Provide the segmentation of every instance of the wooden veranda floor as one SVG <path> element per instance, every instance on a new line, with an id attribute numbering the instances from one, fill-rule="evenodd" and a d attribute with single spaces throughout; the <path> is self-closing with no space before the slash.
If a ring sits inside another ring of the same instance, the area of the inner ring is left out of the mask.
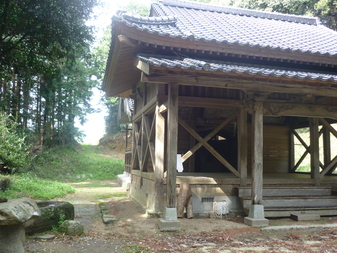
<path id="1" fill-rule="evenodd" d="M 234 174 L 230 173 L 186 173 L 177 173 L 177 183 L 182 182 L 188 182 L 191 184 L 241 184 L 241 179 L 236 177 Z M 263 184 L 266 185 L 315 185 L 315 180 L 311 178 L 311 174 L 301 173 L 263 173 Z M 337 188 L 337 175 L 326 176 L 326 175 L 319 180 L 322 185 L 329 185 L 336 184 Z M 251 184 L 251 176 L 252 175 L 248 174 L 248 178 L 244 180 L 247 185 Z"/>

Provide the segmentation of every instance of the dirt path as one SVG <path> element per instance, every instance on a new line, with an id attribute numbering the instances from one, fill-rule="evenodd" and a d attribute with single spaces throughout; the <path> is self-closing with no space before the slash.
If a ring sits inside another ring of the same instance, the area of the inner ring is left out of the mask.
<path id="1" fill-rule="evenodd" d="M 76 192 L 58 200 L 67 201 L 73 204 L 75 208 L 75 219 L 83 223 L 86 233 L 80 237 L 63 236 L 57 235 L 55 239 L 43 241 L 28 237 L 25 246 L 26 252 L 55 252 L 64 253 L 73 252 L 110 253 L 115 252 L 119 253 L 126 252 L 259 252 L 337 252 L 337 229 L 321 230 L 310 230 L 262 232 L 257 228 L 246 227 L 243 223 L 243 217 L 237 217 L 229 219 L 203 218 L 195 219 L 180 219 L 181 225 L 181 231 L 176 233 L 163 233 L 158 230 L 158 218 L 148 218 L 142 208 L 129 199 L 126 192 L 113 180 L 97 182 L 87 182 L 71 184 L 76 188 Z M 118 219 L 115 223 L 106 225 L 102 222 L 99 205 L 101 203 L 108 207 L 109 212 Z M 296 225 L 305 224 L 286 219 L 270 220 L 270 225 Z M 331 223 L 337 223 L 337 218 L 324 218 L 314 223 L 318 224 Z"/>

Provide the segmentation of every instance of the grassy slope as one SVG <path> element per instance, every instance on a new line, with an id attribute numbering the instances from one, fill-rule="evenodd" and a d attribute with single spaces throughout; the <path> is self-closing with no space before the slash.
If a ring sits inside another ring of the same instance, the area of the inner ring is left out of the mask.
<path id="1" fill-rule="evenodd" d="M 4 192 L 0 191 L 0 198 L 10 198 L 30 197 L 36 199 L 49 199 L 65 195 L 65 194 L 74 192 L 74 188 L 63 182 L 75 182 L 91 180 L 98 180 L 115 179 L 117 175 L 122 173 L 124 169 L 124 161 L 114 159 L 109 156 L 101 155 L 95 146 L 84 145 L 79 148 L 72 148 L 58 147 L 44 151 L 41 155 L 34 160 L 27 172 L 10 176 L 6 176 L 11 179 L 10 189 Z"/>

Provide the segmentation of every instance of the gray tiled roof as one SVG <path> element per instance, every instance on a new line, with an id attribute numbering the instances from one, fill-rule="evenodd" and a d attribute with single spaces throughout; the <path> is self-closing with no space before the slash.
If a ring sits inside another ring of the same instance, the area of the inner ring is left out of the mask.
<path id="1" fill-rule="evenodd" d="M 235 44 L 245 46 L 282 50 L 303 52 L 313 54 L 329 55 L 333 56 L 337 55 L 337 32 L 329 29 L 320 24 L 319 20 L 315 18 L 258 11 L 227 7 L 214 6 L 200 3 L 174 0 L 162 0 L 157 3 L 152 4 L 152 12 L 157 17 L 139 17 L 123 14 L 117 18 L 119 21 L 143 31 L 164 36 L 176 37 L 185 39 L 194 40 L 211 41 L 219 43 Z"/>
<path id="2" fill-rule="evenodd" d="M 136 56 L 142 61 L 150 65 L 158 67 L 176 68 L 187 69 L 192 69 L 208 71 L 230 73 L 245 74 L 267 76 L 281 77 L 301 79 L 318 80 L 324 81 L 337 82 L 337 75 L 328 74 L 311 72 L 282 68 L 271 68 L 260 66 L 238 64 L 238 65 L 231 63 L 211 61 L 206 61 L 188 58 L 176 58 L 163 56 L 140 55 L 140 54 Z"/>

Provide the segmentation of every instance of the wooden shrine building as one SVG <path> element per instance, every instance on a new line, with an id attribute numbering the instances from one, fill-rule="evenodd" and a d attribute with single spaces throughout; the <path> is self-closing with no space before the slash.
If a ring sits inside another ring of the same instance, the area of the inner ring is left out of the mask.
<path id="1" fill-rule="evenodd" d="M 211 211 L 213 202 L 224 201 L 228 203 L 230 212 L 249 212 L 250 205 L 264 205 L 264 217 L 282 217 L 298 212 L 325 215 L 337 215 L 336 178 L 334 171 L 337 165 L 337 151 L 332 148 L 337 132 L 331 124 L 337 122 L 337 33 L 323 26 L 317 18 L 297 16 L 174 0 L 162 0 L 152 4 L 149 17 L 133 16 L 121 11 L 112 18 L 112 39 L 104 83 L 106 95 L 134 99 L 132 148 L 126 166 L 130 167 L 131 180 L 130 195 L 150 212 L 162 213 L 165 207 L 174 208 L 177 203 L 177 195 L 183 182 L 191 187 L 193 214 L 204 215 Z M 303 146 L 304 154 L 295 159 L 297 141 Z M 308 171 L 304 173 L 298 171 L 305 159 L 309 159 Z M 307 139 L 297 129 L 308 128 Z M 180 160 L 184 169 L 176 170 Z"/>

